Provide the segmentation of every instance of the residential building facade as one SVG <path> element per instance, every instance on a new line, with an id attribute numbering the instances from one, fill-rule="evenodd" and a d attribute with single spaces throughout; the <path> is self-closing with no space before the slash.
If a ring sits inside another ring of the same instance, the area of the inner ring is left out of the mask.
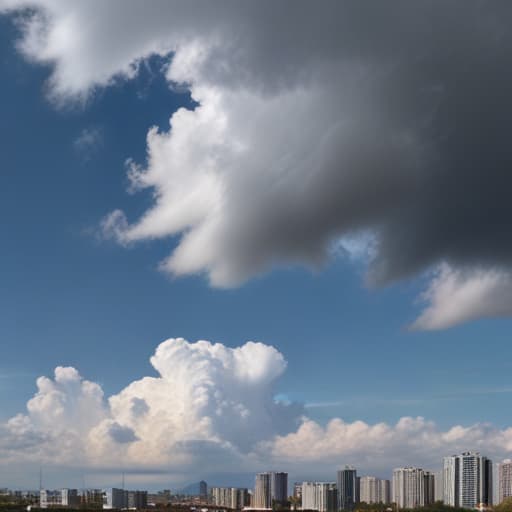
<path id="1" fill-rule="evenodd" d="M 239 510 L 246 506 L 249 506 L 249 493 L 247 488 L 232 488 L 212 487 L 211 490 L 212 503 L 220 507 L 224 507 Z"/>
<path id="2" fill-rule="evenodd" d="M 256 476 L 255 482 L 254 501 L 252 506 L 255 508 L 265 508 L 269 509 L 272 508 L 271 483 L 271 477 L 269 472 L 265 472 L 263 473 L 258 473 Z"/>
<path id="3" fill-rule="evenodd" d="M 358 497 L 357 472 L 355 468 L 351 466 L 345 466 L 345 468 L 337 472 L 337 483 L 338 505 L 338 510 L 344 510 L 349 511 L 353 510 L 355 505 L 358 501 Z"/>
<path id="4" fill-rule="evenodd" d="M 390 503 L 390 481 L 388 480 L 380 479 L 373 476 L 362 476 L 359 480 L 359 501 L 370 504 L 382 503 L 386 504 Z"/>
<path id="5" fill-rule="evenodd" d="M 41 489 L 39 494 L 40 506 L 42 508 L 51 508 L 55 507 L 70 508 L 74 508 L 80 506 L 80 497 L 76 489 L 69 489 L 51 490 Z"/>
<path id="6" fill-rule="evenodd" d="M 301 491 L 302 501 L 302 510 L 314 510 L 320 512 L 336 512 L 338 500 L 337 499 L 337 490 L 335 482 L 303 482 Z"/>
<path id="7" fill-rule="evenodd" d="M 256 474 L 254 504 L 252 505 L 256 508 L 272 508 L 273 503 L 283 503 L 287 502 L 288 496 L 288 473 L 282 472 L 264 472 Z"/>
<path id="8" fill-rule="evenodd" d="M 396 468 L 393 473 L 392 495 L 392 500 L 401 508 L 410 508 L 421 507 L 433 503 L 435 499 L 435 483 L 433 474 L 420 468 L 412 467 L 407 467 L 403 468 Z"/>
<path id="9" fill-rule="evenodd" d="M 493 502 L 492 496 L 493 494 L 492 463 L 487 457 L 482 456 L 477 452 L 465 452 L 461 454 L 445 457 L 443 463 L 444 503 L 451 506 L 467 508 L 475 508 L 481 505 L 491 505 Z"/>
<path id="10" fill-rule="evenodd" d="M 501 503 L 507 498 L 512 497 L 512 460 L 507 459 L 502 462 L 498 464 L 498 482 L 497 489 L 498 493 L 497 500 L 497 504 Z"/>
<path id="11" fill-rule="evenodd" d="M 287 502 L 288 498 L 288 473 L 282 472 L 270 472 L 270 486 L 271 498 L 272 502 L 283 503 Z"/>

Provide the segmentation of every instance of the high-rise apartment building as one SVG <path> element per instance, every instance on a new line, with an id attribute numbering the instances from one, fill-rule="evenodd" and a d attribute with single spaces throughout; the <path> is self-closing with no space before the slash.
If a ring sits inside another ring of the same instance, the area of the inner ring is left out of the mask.
<path id="1" fill-rule="evenodd" d="M 237 508 L 243 509 L 242 508 L 250 506 L 251 500 L 251 495 L 248 489 L 246 488 L 238 488 L 237 491 Z"/>
<path id="2" fill-rule="evenodd" d="M 316 510 L 316 482 L 303 482 L 301 490 L 302 504 L 302 510 Z"/>
<path id="3" fill-rule="evenodd" d="M 104 491 L 103 509 L 120 509 L 127 508 L 128 504 L 128 493 L 126 490 L 117 488 L 109 488 Z"/>
<path id="4" fill-rule="evenodd" d="M 457 456 L 452 456 L 443 458 L 443 504 L 455 507 L 459 507 L 459 500 L 458 496 L 460 475 L 459 474 L 459 461 Z"/>
<path id="5" fill-rule="evenodd" d="M 398 468 L 393 471 L 393 501 L 401 508 L 412 508 L 424 506 L 433 503 L 435 499 L 435 490 L 434 475 L 420 468 L 410 467 Z"/>
<path id="6" fill-rule="evenodd" d="M 231 488 L 216 487 L 212 487 L 210 491 L 211 493 L 212 503 L 217 506 L 222 507 L 231 507 Z"/>
<path id="7" fill-rule="evenodd" d="M 272 502 L 285 503 L 288 499 L 288 473 L 282 472 L 270 472 L 271 478 L 270 477 L 271 486 L 271 496 Z"/>
<path id="8" fill-rule="evenodd" d="M 337 486 L 335 482 L 329 484 L 327 491 L 327 512 L 334 512 L 338 510 L 338 495 Z"/>
<path id="9" fill-rule="evenodd" d="M 379 503 L 383 503 L 385 504 L 390 503 L 390 484 L 389 480 L 385 480 L 370 476 L 362 476 L 359 480 L 359 501 L 370 504 Z"/>
<path id="10" fill-rule="evenodd" d="M 377 492 L 378 480 L 376 477 L 370 476 L 361 476 L 360 479 L 360 502 L 371 504 L 379 502 L 377 497 L 378 491 Z"/>
<path id="11" fill-rule="evenodd" d="M 445 457 L 443 463 L 444 503 L 453 506 L 467 508 L 476 508 L 479 504 L 487 505 L 492 504 L 492 491 L 493 487 L 492 478 L 492 461 L 476 452 L 466 452 L 459 455 L 454 455 L 449 457 Z"/>
<path id="12" fill-rule="evenodd" d="M 148 500 L 148 495 L 147 491 L 142 491 L 136 490 L 134 491 L 126 491 L 127 495 L 127 507 L 130 509 L 142 510 L 147 508 Z"/>
<path id="13" fill-rule="evenodd" d="M 435 482 L 435 474 L 427 471 L 424 471 L 424 505 L 430 505 L 436 502 Z"/>
<path id="14" fill-rule="evenodd" d="M 288 474 L 284 472 L 266 472 L 256 474 L 254 506 L 257 508 L 272 508 L 272 504 L 276 502 L 283 503 L 287 501 L 288 495 Z"/>
<path id="15" fill-rule="evenodd" d="M 379 502 L 385 504 L 391 504 L 391 485 L 390 480 L 386 479 L 378 479 L 378 490 Z"/>
<path id="16" fill-rule="evenodd" d="M 80 505 L 80 497 L 76 489 L 61 489 L 61 505 L 64 507 L 75 508 Z"/>
<path id="17" fill-rule="evenodd" d="M 358 486 L 357 473 L 355 468 L 351 466 L 345 466 L 345 468 L 337 472 L 337 483 L 338 505 L 338 510 L 345 510 L 349 511 L 353 509 L 358 500 Z"/>
<path id="18" fill-rule="evenodd" d="M 85 489 L 81 491 L 80 502 L 83 508 L 94 509 L 103 508 L 103 491 L 100 489 Z"/>
<path id="19" fill-rule="evenodd" d="M 302 499 L 302 510 L 315 510 L 319 512 L 336 512 L 337 508 L 337 490 L 335 482 L 303 482 L 301 491 Z"/>
<path id="20" fill-rule="evenodd" d="M 337 495 L 337 488 L 336 483 L 332 482 L 319 482 L 317 485 L 317 492 L 316 490 L 318 507 L 319 512 L 336 512 L 338 504 Z"/>
<path id="21" fill-rule="evenodd" d="M 249 505 L 249 496 L 248 489 L 244 488 L 229 488 L 213 487 L 211 490 L 211 495 L 213 504 L 218 506 L 240 510 L 244 507 Z"/>
<path id="22" fill-rule="evenodd" d="M 264 473 L 259 473 L 256 475 L 255 484 L 254 499 L 253 508 L 272 508 L 271 485 L 271 478 L 270 473 L 266 472 Z"/>
<path id="23" fill-rule="evenodd" d="M 61 492 L 54 490 L 40 489 L 39 496 L 40 508 L 45 508 L 59 506 L 61 505 Z"/>
<path id="24" fill-rule="evenodd" d="M 502 462 L 498 464 L 498 480 L 497 489 L 498 493 L 497 500 L 497 504 L 501 503 L 506 498 L 512 497 L 512 460 L 507 459 Z"/>
<path id="25" fill-rule="evenodd" d="M 434 480 L 435 502 L 439 502 L 444 501 L 444 488 L 443 471 L 438 471 L 434 473 Z"/>

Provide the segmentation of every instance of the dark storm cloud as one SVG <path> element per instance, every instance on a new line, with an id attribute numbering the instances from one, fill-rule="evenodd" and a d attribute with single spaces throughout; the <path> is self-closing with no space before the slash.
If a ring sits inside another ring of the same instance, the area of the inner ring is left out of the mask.
<path id="1" fill-rule="evenodd" d="M 148 134 L 148 167 L 131 169 L 134 186 L 154 188 L 156 204 L 132 224 L 118 210 L 103 222 L 105 230 L 124 242 L 182 234 L 181 242 L 161 267 L 172 274 L 206 273 L 214 286 L 233 286 L 273 266 L 292 264 L 320 265 L 328 261 L 333 241 L 363 231 L 374 236 L 368 280 L 379 286 L 446 264 L 454 286 L 429 290 L 427 301 L 436 296 L 439 304 L 482 272 L 497 272 L 490 281 L 497 282 L 511 271 L 512 242 L 509 236 L 512 207 L 510 199 L 512 153 L 509 137 L 511 116 L 512 6 L 509 2 L 452 1 L 408 2 L 220 2 L 213 4 L 190 2 L 91 2 L 3 1 L 10 9 L 29 5 L 45 13 L 45 17 L 26 17 L 21 48 L 30 58 L 53 63 L 52 97 L 60 101 L 86 94 L 94 87 L 108 85 L 115 76 L 132 77 L 140 60 L 156 52 L 170 60 L 167 76 L 171 84 L 187 84 L 199 105 L 194 112 L 174 114 L 170 132 Z M 484 295 L 475 293 L 472 315 L 457 314 L 445 325 L 481 315 L 504 314 L 493 307 L 479 311 L 474 306 Z"/>

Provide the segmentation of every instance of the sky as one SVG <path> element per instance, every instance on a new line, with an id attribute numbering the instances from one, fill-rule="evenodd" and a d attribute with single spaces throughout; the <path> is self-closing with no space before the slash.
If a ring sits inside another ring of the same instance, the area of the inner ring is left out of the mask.
<path id="1" fill-rule="evenodd" d="M 0 0 L 0 95 L 1 99 L 0 250 L 0 487 L 37 487 L 41 466 L 47 487 L 118 486 L 124 471 L 129 485 L 153 489 L 183 486 L 203 478 L 213 485 L 251 485 L 255 470 L 289 470 L 292 479 L 333 479 L 336 468 L 353 463 L 361 473 L 389 477 L 392 468 L 408 464 L 438 470 L 443 455 L 476 449 L 498 461 L 512 452 L 510 328 L 512 308 L 512 247 L 509 234 L 512 150 L 509 141 L 512 38 L 508 29 L 512 11 L 508 3 L 453 2 L 416 5 L 398 1 L 369 8 L 362 2 L 294 2 L 241 4 L 237 2 L 129 1 Z"/>

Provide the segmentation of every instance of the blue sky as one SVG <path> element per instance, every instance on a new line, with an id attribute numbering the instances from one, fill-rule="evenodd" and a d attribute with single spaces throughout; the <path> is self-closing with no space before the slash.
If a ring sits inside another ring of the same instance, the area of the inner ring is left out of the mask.
<path id="1" fill-rule="evenodd" d="M 152 125 L 167 132 L 171 115 L 181 107 L 192 110 L 197 106 L 186 87 L 171 88 L 162 70 L 168 61 L 162 56 L 145 59 L 134 79 L 121 78 L 113 85 L 94 88 L 84 104 L 74 101 L 58 106 L 47 97 L 53 65 L 30 62 L 14 46 L 20 36 L 9 15 L 0 17 L 0 75 L 2 162 L 0 185 L 1 239 L 0 335 L 2 350 L 0 365 L 0 421 L 25 412 L 26 403 L 34 394 L 36 377 L 51 376 L 56 365 L 76 367 L 84 378 L 100 384 L 107 397 L 118 393 L 133 380 L 158 374 L 148 361 L 158 344 L 168 338 L 181 337 L 193 342 L 202 338 L 234 348 L 252 339 L 277 348 L 288 362 L 273 390 L 280 400 L 303 403 L 307 417 L 323 425 L 336 416 L 347 422 L 395 423 L 403 416 L 422 416 L 442 430 L 488 422 L 498 429 L 510 426 L 510 319 L 476 319 L 447 329 L 418 331 L 407 328 L 425 306 L 417 300 L 431 278 L 422 271 L 384 286 L 373 287 L 365 285 L 366 261 L 338 254 L 315 271 L 293 263 L 293 259 L 276 269 L 267 269 L 238 286 L 226 289 L 209 285 L 206 275 L 168 276 L 157 265 L 179 244 L 179 235 L 143 240 L 127 248 L 102 235 L 100 223 L 113 209 L 121 209 L 129 220 L 137 219 L 154 204 L 152 189 L 130 194 L 125 161 L 130 158 L 144 166 L 147 152 L 146 134 Z M 337 459 L 345 463 L 343 452 Z M 191 470 L 189 480 L 197 475 Z"/>
<path id="2" fill-rule="evenodd" d="M 168 280 L 155 267 L 173 241 L 149 243 L 128 250 L 98 239 L 98 223 L 114 204 L 135 214 L 148 202 L 146 197 L 126 195 L 125 159 L 144 159 L 146 131 L 154 124 L 166 128 L 170 111 L 192 104 L 189 95 L 172 93 L 158 73 L 158 62 L 151 62 L 138 79 L 98 93 L 87 106 L 56 110 L 43 95 L 48 69 L 25 63 L 13 47 L 14 33 L 9 19 L 2 18 L 2 97 L 6 98 L 1 119 L 4 161 L 0 202 L 4 211 L 2 265 L 5 271 L 2 298 L 3 373 L 9 377 L 2 384 L 5 417 L 18 410 L 33 391 L 34 377 L 51 372 L 56 364 L 76 365 L 89 378 L 102 381 L 106 389 L 113 392 L 150 369 L 147 360 L 155 345 L 170 336 L 217 340 L 234 347 L 249 339 L 277 345 L 290 363 L 279 390 L 292 398 L 316 403 L 347 402 L 343 407 L 312 412 L 324 416 L 335 413 L 343 416 L 392 421 L 403 414 L 426 414 L 441 421 L 506 421 L 507 392 L 509 368 L 502 358 L 507 346 L 510 321 L 483 321 L 442 332 L 412 333 L 405 328 L 416 312 L 413 302 L 420 285 L 410 282 L 383 289 L 367 289 L 361 279 L 364 269 L 345 258 L 330 263 L 321 273 L 301 269 L 279 270 L 234 290 L 215 290 L 199 277 Z M 100 130 L 101 143 L 87 158 L 73 146 L 83 130 Z M 477 409 L 469 408 L 464 393 L 472 391 L 497 390 Z M 440 393 L 459 394 L 456 401 L 433 403 Z M 385 404 L 395 399 L 428 401 L 413 405 Z M 118 356 L 123 364 L 114 366 L 108 354 Z"/>

